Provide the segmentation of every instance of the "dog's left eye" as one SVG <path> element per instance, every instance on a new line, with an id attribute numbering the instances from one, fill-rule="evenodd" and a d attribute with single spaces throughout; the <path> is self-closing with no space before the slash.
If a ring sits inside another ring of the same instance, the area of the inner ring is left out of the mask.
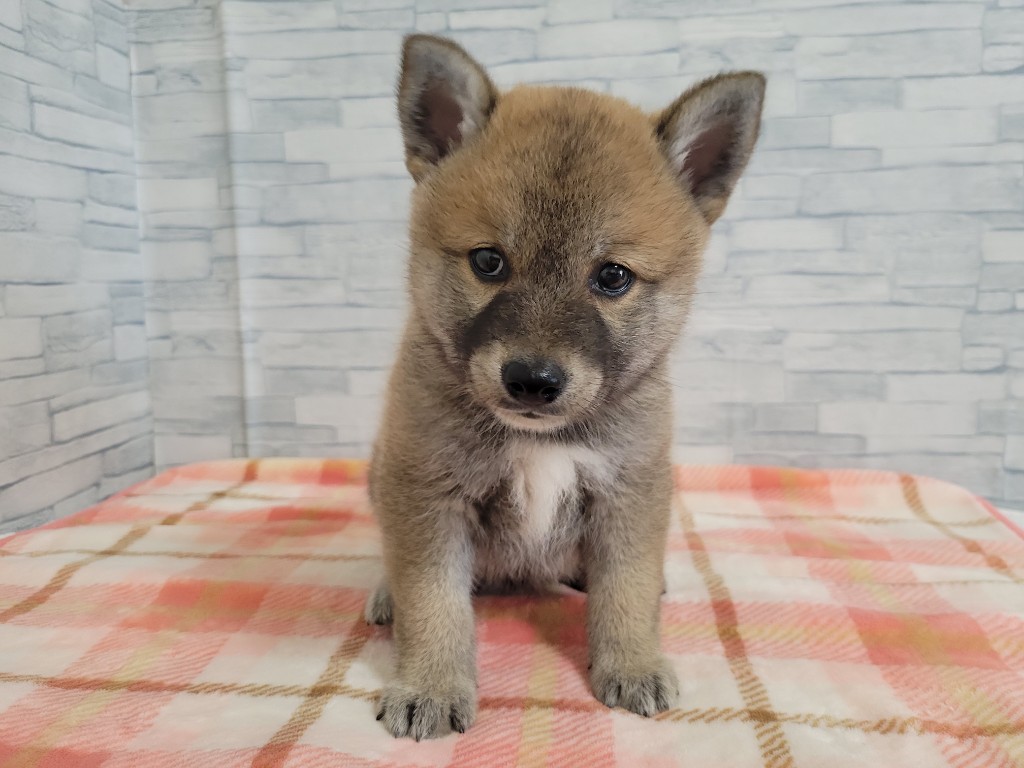
<path id="1" fill-rule="evenodd" d="M 490 282 L 503 280 L 507 275 L 507 264 L 501 253 L 495 249 L 486 247 L 472 250 L 469 254 L 471 265 L 474 271 L 482 280 Z"/>
<path id="2" fill-rule="evenodd" d="M 618 296 L 623 294 L 630 288 L 634 281 L 634 274 L 625 266 L 615 263 L 609 263 L 602 265 L 592 280 L 592 287 L 603 294 L 610 296 Z"/>

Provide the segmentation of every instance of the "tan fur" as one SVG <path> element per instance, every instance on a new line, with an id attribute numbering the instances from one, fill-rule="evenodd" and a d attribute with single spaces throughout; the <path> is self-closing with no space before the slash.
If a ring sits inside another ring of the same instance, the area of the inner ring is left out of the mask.
<path id="1" fill-rule="evenodd" d="M 470 726 L 476 713 L 472 591 L 514 584 L 539 589 L 559 580 L 586 580 L 592 687 L 600 701 L 649 716 L 672 705 L 679 685 L 658 649 L 659 601 L 671 489 L 671 408 L 666 361 L 688 310 L 710 224 L 720 214 L 755 141 L 764 79 L 751 73 L 708 81 L 658 115 L 649 115 L 622 101 L 578 89 L 521 87 L 499 94 L 478 64 L 451 42 L 415 35 L 406 41 L 398 102 L 410 171 L 418 183 L 413 195 L 408 278 L 411 312 L 392 375 L 371 471 L 371 497 L 383 531 L 387 579 L 367 603 L 367 620 L 394 624 L 398 679 L 383 692 L 379 719 L 395 736 L 429 737 Z M 510 358 L 556 360 L 567 376 L 563 393 L 538 417 L 509 410 L 499 371 Z M 607 262 L 622 263 L 636 274 L 635 286 L 617 298 L 596 294 L 589 279 Z M 481 247 L 500 248 L 510 273 L 500 284 L 480 280 L 470 267 L 468 252 Z"/>

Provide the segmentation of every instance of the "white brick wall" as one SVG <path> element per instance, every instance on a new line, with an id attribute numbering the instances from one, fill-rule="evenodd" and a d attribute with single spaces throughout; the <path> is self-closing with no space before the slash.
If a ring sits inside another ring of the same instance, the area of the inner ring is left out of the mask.
<path id="1" fill-rule="evenodd" d="M 689 333 L 674 364 L 679 459 L 883 467 L 941 475 L 1009 506 L 1024 506 L 1024 64 L 1019 9 L 998 0 L 911 5 L 881 0 L 854 6 L 835 0 L 676 2 L 665 0 L 164 0 L 132 4 L 134 40 L 76 19 L 53 30 L 61 12 L 42 0 L 8 0 L 0 15 L 0 235 L 0 323 L 20 332 L 0 339 L 0 409 L 18 407 L 19 441 L 0 441 L 0 499 L 18 498 L 17 515 L 49 514 L 114 486 L 50 483 L 64 463 L 80 476 L 136 477 L 149 466 L 128 460 L 148 421 L 136 392 L 149 364 L 157 466 L 234 454 L 366 455 L 404 312 L 403 266 L 408 189 L 392 100 L 399 39 L 412 28 L 450 34 L 485 62 L 500 86 L 522 81 L 580 84 L 657 108 L 704 74 L 727 68 L 758 68 L 770 76 L 764 132 L 756 155 L 715 235 Z M 108 0 L 87 0 L 109 17 L 127 20 Z M 121 412 L 123 423 L 106 421 L 111 405 Z"/>
<path id="2" fill-rule="evenodd" d="M 0 532 L 39 523 L 76 510 L 152 472 L 152 428 L 145 356 L 138 216 L 136 208 L 132 115 L 128 75 L 128 15 L 119 3 L 103 0 L 53 4 L 39 0 L 4 0 L 0 5 L 0 405 Z"/>

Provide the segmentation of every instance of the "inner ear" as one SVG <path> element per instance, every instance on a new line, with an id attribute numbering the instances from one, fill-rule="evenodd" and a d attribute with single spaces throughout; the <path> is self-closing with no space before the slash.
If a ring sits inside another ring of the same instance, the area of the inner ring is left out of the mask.
<path id="1" fill-rule="evenodd" d="M 736 142 L 736 132 L 729 123 L 721 122 L 699 133 L 685 151 L 681 171 L 683 178 L 695 191 L 699 191 L 707 180 L 722 175 L 731 164 L 730 149 Z"/>
<path id="2" fill-rule="evenodd" d="M 436 149 L 438 159 L 445 157 L 462 139 L 460 126 L 463 121 L 464 113 L 458 102 L 441 83 L 435 82 L 427 87 L 421 95 L 419 107 L 419 126 L 424 135 Z"/>

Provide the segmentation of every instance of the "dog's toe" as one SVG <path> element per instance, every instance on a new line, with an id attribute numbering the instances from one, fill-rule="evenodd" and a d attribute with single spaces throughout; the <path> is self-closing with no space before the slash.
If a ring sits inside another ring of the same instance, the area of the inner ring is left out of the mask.
<path id="1" fill-rule="evenodd" d="M 664 658 L 660 658 L 650 669 L 626 672 L 614 670 L 592 674 L 592 683 L 596 697 L 609 707 L 617 706 L 643 716 L 649 717 L 673 707 L 678 698 L 679 690 L 675 673 Z"/>
<path id="2" fill-rule="evenodd" d="M 393 603 L 391 595 L 386 583 L 382 583 L 374 591 L 368 599 L 364 611 L 364 616 L 367 624 L 386 625 L 393 623 Z"/>
<path id="3" fill-rule="evenodd" d="M 475 703 L 472 696 L 460 694 L 434 695 L 418 693 L 403 687 L 395 686 L 386 689 L 382 697 L 378 718 L 389 732 L 396 737 L 411 737 L 418 741 L 445 735 L 450 732 L 464 733 L 475 717 Z"/>

